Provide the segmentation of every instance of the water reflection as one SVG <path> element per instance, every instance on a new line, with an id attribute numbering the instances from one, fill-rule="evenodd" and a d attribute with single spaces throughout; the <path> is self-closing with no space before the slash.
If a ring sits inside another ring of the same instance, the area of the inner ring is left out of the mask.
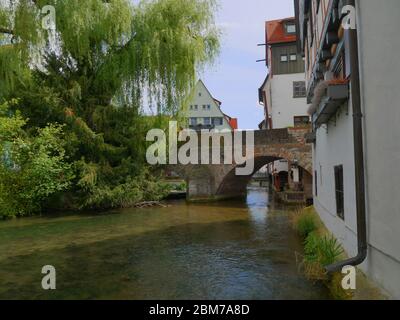
<path id="1" fill-rule="evenodd" d="M 249 192 L 246 201 L 249 211 L 251 219 L 256 227 L 265 227 L 267 222 L 268 210 L 269 196 L 265 189 L 253 187 L 249 187 Z"/>
<path id="2" fill-rule="evenodd" d="M 329 296 L 323 287 L 315 286 L 298 273 L 295 261 L 295 251 L 302 251 L 299 240 L 290 228 L 286 210 L 267 209 L 268 195 L 264 189 L 251 188 L 246 202 L 235 201 L 231 202 L 187 205 L 183 202 L 173 202 L 169 208 L 130 209 L 104 215 L 68 216 L 53 218 L 44 217 L 11 221 L 0 223 L 0 299 L 18 298 L 35 299 L 325 299 Z M 49 263 L 57 268 L 57 290 L 52 292 L 40 290 L 41 267 Z"/>

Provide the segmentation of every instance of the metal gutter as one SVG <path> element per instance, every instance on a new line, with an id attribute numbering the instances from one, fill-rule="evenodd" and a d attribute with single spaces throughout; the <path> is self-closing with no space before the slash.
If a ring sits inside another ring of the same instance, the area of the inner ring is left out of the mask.
<path id="1" fill-rule="evenodd" d="M 355 170 L 355 177 L 356 197 L 358 253 L 356 257 L 327 266 L 326 269 L 329 272 L 341 271 L 344 266 L 357 266 L 363 263 L 367 257 L 368 248 L 367 239 L 366 209 L 365 182 L 364 152 L 363 141 L 363 128 L 362 121 L 363 117 L 361 105 L 360 78 L 358 40 L 357 30 L 348 29 L 344 31 L 348 34 L 348 38 L 350 53 L 351 77 L 351 90 L 353 113 L 354 150 Z M 349 0 L 348 4 L 356 7 L 355 0 Z"/>

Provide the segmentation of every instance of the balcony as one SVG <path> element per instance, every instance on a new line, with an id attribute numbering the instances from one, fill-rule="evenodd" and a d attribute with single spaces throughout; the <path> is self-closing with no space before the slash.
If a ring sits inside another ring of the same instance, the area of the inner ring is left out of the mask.
<path id="1" fill-rule="evenodd" d="M 346 102 L 349 98 L 349 85 L 347 81 L 343 80 L 336 80 L 330 82 L 327 87 L 325 96 L 323 96 L 316 111 L 313 115 L 313 122 L 316 126 L 320 126 L 329 122 L 333 115 L 335 115 L 341 105 Z"/>

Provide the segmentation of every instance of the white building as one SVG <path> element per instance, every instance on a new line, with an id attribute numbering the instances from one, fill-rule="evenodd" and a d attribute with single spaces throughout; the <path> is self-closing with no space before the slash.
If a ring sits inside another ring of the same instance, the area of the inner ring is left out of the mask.
<path id="1" fill-rule="evenodd" d="M 295 22 L 294 17 L 280 20 L 266 21 L 266 62 L 269 72 L 264 82 L 259 90 L 259 100 L 264 109 L 266 129 L 272 129 L 294 127 L 309 123 L 308 106 L 306 99 L 305 84 L 304 61 L 301 55 L 297 54 L 297 40 Z"/>
<path id="2" fill-rule="evenodd" d="M 297 36 L 296 32 L 295 17 L 271 21 L 267 21 L 265 26 L 266 42 L 266 62 L 269 72 L 263 84 L 259 89 L 259 102 L 264 108 L 264 113 L 265 117 L 263 121 L 260 125 L 260 129 L 279 129 L 291 127 L 303 127 L 310 124 L 310 118 L 307 112 L 308 106 L 306 99 L 304 61 L 297 49 Z M 293 182 L 298 183 L 299 170 L 289 164 L 287 160 L 279 160 L 268 166 L 268 171 L 274 175 L 274 185 L 279 190 L 289 183 L 289 177 L 293 176 Z"/>
<path id="3" fill-rule="evenodd" d="M 400 159 L 400 98 L 399 81 L 400 67 L 396 53 L 400 51 L 400 1 L 396 0 L 346 0 L 295 0 L 296 16 L 300 32 L 299 44 L 306 60 L 307 94 L 311 107 L 309 111 L 313 117 L 314 136 L 309 139 L 315 144 L 313 157 L 315 174 L 314 185 L 314 199 L 315 207 L 326 226 L 338 239 L 352 259 L 327 269 L 338 270 L 344 265 L 358 265 L 372 279 L 394 298 L 400 299 L 400 172 L 398 168 Z M 355 15 L 347 15 L 341 12 L 345 5 L 353 5 Z M 356 21 L 355 28 L 345 29 L 343 24 L 350 18 L 350 24 Z"/>
<path id="4" fill-rule="evenodd" d="M 234 130 L 238 129 L 237 119 L 226 116 L 221 109 L 221 102 L 214 98 L 201 80 L 200 79 L 197 83 L 193 92 L 191 100 L 189 104 L 187 118 L 188 116 L 189 128 L 197 130 L 206 129 L 229 130 Z"/>

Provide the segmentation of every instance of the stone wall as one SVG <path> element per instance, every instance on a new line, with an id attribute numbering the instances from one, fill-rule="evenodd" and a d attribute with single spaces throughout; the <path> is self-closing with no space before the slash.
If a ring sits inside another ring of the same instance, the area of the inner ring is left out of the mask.
<path id="1" fill-rule="evenodd" d="M 312 154 L 311 145 L 306 144 L 304 135 L 310 132 L 310 128 L 292 128 L 290 129 L 260 130 L 254 132 L 254 155 L 249 155 L 248 160 L 254 160 L 255 165 L 252 174 L 245 176 L 240 176 L 236 175 L 237 164 L 225 165 L 182 165 L 174 166 L 174 171 L 179 173 L 188 183 L 188 200 L 207 200 L 237 197 L 245 195 L 247 186 L 253 174 L 260 170 L 264 165 L 280 159 L 286 159 L 291 162 L 295 162 L 312 175 Z M 245 135 L 243 135 L 243 144 L 245 144 Z M 220 152 L 223 153 L 223 145 Z"/>

